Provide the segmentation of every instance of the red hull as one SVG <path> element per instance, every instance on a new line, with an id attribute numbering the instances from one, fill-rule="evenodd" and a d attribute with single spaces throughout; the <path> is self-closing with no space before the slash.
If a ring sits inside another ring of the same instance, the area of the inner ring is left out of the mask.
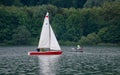
<path id="1" fill-rule="evenodd" d="M 62 51 L 51 51 L 39 52 L 32 51 L 27 53 L 29 54 L 27 55 L 58 55 L 62 54 Z"/>

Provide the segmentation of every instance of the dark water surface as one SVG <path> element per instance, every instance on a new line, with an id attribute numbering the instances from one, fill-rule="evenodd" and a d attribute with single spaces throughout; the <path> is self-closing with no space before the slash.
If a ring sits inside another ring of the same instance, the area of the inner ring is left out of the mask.
<path id="1" fill-rule="evenodd" d="M 31 51 L 35 49 L 37 47 L 32 46 L 18 47 L 12 46 L 14 47 L 0 47 L 0 75 L 120 75 L 120 47 L 84 47 L 84 51 L 83 53 L 79 52 L 74 52 L 73 47 L 62 47 L 63 51 L 64 51 L 62 55 L 46 56 L 28 56 L 27 53 L 29 51 Z"/>

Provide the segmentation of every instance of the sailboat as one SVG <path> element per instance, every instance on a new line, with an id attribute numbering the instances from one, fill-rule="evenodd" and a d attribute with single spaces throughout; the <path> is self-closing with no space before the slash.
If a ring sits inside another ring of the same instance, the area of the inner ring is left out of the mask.
<path id="1" fill-rule="evenodd" d="M 28 55 L 58 55 L 62 54 L 62 51 L 58 42 L 56 38 L 55 33 L 54 33 L 52 28 L 49 22 L 49 14 L 47 11 L 47 13 L 44 20 L 42 28 L 40 37 L 38 47 L 38 49 L 49 49 L 46 51 L 40 51 L 42 50 L 38 51 L 34 51 L 28 52 Z"/>

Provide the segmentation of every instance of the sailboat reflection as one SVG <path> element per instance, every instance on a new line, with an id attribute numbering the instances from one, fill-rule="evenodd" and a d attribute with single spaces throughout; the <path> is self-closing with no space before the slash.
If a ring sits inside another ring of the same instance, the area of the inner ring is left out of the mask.
<path id="1" fill-rule="evenodd" d="M 40 73 L 38 74 L 43 75 L 56 75 L 56 71 L 54 70 L 56 70 L 57 62 L 60 56 L 61 55 L 47 55 L 41 56 L 43 55 L 39 56 L 38 55 L 40 69 Z"/>

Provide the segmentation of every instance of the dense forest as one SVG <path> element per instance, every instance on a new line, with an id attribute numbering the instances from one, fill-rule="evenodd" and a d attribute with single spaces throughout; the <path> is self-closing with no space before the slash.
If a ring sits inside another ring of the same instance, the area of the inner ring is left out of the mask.
<path id="1" fill-rule="evenodd" d="M 52 26 L 57 38 L 61 45 L 74 45 L 78 44 L 83 45 L 107 45 L 105 44 L 112 45 L 120 45 L 120 1 L 118 0 L 52 0 L 3 0 L 1 1 L 0 2 L 0 45 L 37 45 L 38 43 L 42 25 L 46 12 L 50 12 L 50 22 Z"/>

